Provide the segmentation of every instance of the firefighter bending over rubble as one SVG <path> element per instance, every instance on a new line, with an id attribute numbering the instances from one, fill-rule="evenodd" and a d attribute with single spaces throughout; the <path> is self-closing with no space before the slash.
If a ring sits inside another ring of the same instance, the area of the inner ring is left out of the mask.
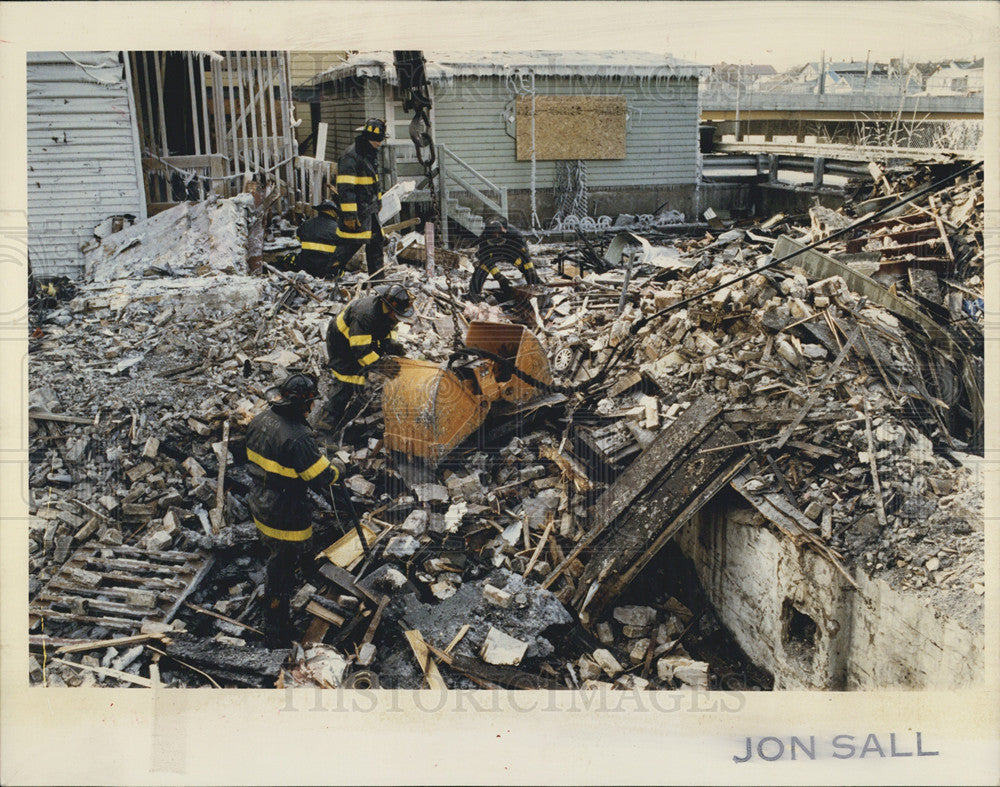
<path id="1" fill-rule="evenodd" d="M 296 567 L 308 572 L 310 568 L 312 527 L 312 505 L 306 487 L 322 493 L 345 476 L 344 464 L 323 455 L 307 422 L 307 416 L 318 396 L 317 380 L 311 375 L 297 373 L 289 376 L 277 388 L 277 399 L 250 422 L 246 437 L 246 449 L 251 473 L 257 482 L 249 498 L 249 506 L 262 541 L 269 549 L 266 571 L 264 620 L 265 646 L 272 649 L 290 647 L 292 634 L 289 608 Z"/>
<path id="2" fill-rule="evenodd" d="M 320 278 L 333 275 L 336 267 L 334 259 L 338 241 L 337 235 L 338 221 L 337 209 L 334 202 L 327 200 L 314 207 L 318 215 L 301 223 L 296 233 L 301 245 L 301 250 L 295 257 L 291 267 L 303 270 L 313 276 Z"/>
<path id="3" fill-rule="evenodd" d="M 514 299 L 513 290 L 508 279 L 499 271 L 499 262 L 509 262 L 521 271 L 528 285 L 540 284 L 541 280 L 531 260 L 526 243 L 521 233 L 510 225 L 501 217 L 493 217 L 487 221 L 477 246 L 477 265 L 471 278 L 469 296 L 479 296 L 488 276 L 492 275 L 499 285 L 502 299 L 506 301 Z"/>
<path id="4" fill-rule="evenodd" d="M 380 359 L 379 369 L 388 375 L 394 372 L 387 356 L 403 355 L 403 348 L 396 340 L 396 327 L 400 319 L 410 317 L 413 313 L 411 296 L 405 287 L 399 284 L 376 286 L 374 294 L 352 300 L 329 324 L 327 335 L 328 362 L 334 379 L 319 427 L 334 430 L 349 417 L 353 418 L 364 404 L 362 394 L 367 381 L 367 373 Z"/>

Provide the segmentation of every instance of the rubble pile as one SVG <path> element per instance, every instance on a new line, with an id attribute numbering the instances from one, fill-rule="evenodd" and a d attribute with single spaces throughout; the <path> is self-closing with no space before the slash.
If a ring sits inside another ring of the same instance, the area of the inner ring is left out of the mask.
<path id="1" fill-rule="evenodd" d="M 30 581 L 34 682 L 144 686 L 154 678 L 168 685 L 373 685 L 398 688 L 499 686 L 643 689 L 714 685 L 709 664 L 690 655 L 713 628 L 712 614 L 666 592 L 610 604 L 590 619 L 580 615 L 600 550 L 590 547 L 598 524 L 609 532 L 628 528 L 608 506 L 625 472 L 713 402 L 731 442 L 699 451 L 735 451 L 732 495 L 761 527 L 773 527 L 837 564 L 844 572 L 866 571 L 982 626 L 982 489 L 967 460 L 982 447 L 982 183 L 974 175 L 906 207 L 889 225 L 866 226 L 760 273 L 754 270 L 855 220 L 845 208 L 683 237 L 651 254 L 626 243 L 622 259 L 587 271 L 591 245 L 545 244 L 530 249 L 547 287 L 522 289 L 514 306 L 464 300 L 469 264 L 458 254 L 433 278 L 400 259 L 388 276 L 413 286 L 417 314 L 399 335 L 408 357 L 445 363 L 472 320 L 519 321 L 539 337 L 557 383 L 537 401 L 489 420 L 483 430 L 440 466 L 421 468 L 384 450 L 379 396 L 343 434 L 320 436 L 350 466 L 346 486 L 361 517 L 355 528 L 348 508 L 317 498 L 316 571 L 304 577 L 292 604 L 301 642 L 289 664 L 261 647 L 259 599 L 264 567 L 245 499 L 250 490 L 242 430 L 266 402 L 267 390 L 293 368 L 324 376 L 326 323 L 364 286 L 361 274 L 347 274 L 337 285 L 302 275 L 249 275 L 244 266 L 169 263 L 140 223 L 104 241 L 107 259 L 150 247 L 131 279 L 113 274 L 81 284 L 72 298 L 33 315 L 30 365 Z M 919 186 L 924 171 L 873 175 L 879 198 Z M 941 231 L 908 243 L 904 228 Z M 176 251 L 192 247 L 181 233 Z"/>

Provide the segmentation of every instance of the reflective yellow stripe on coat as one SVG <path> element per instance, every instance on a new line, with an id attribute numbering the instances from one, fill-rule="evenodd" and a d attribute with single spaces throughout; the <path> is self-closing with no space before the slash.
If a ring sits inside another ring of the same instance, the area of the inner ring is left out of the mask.
<path id="1" fill-rule="evenodd" d="M 294 542 L 300 542 L 309 539 L 313 533 L 312 525 L 305 529 L 301 530 L 283 530 L 269 527 L 254 517 L 254 521 L 256 526 L 261 533 L 267 536 L 278 540 Z"/>
<path id="2" fill-rule="evenodd" d="M 335 253 L 338 246 L 334 245 L 313 242 L 301 241 L 301 248 L 304 250 L 314 250 L 329 253 Z"/>
<path id="3" fill-rule="evenodd" d="M 256 464 L 266 471 L 285 477 L 294 478 L 299 478 L 298 472 L 292 468 L 284 466 L 273 460 L 264 457 L 251 449 L 248 448 L 246 452 L 248 459 Z"/>
<path id="4" fill-rule="evenodd" d="M 358 385 L 365 385 L 367 381 L 365 377 L 361 375 L 351 375 L 339 373 L 335 370 L 331 370 L 334 377 L 343 382 Z"/>
<path id="5" fill-rule="evenodd" d="M 354 240 L 366 240 L 371 239 L 372 235 L 371 229 L 369 230 L 358 232 L 350 232 L 344 231 L 339 228 L 336 231 L 337 236 L 345 239 Z"/>
<path id="6" fill-rule="evenodd" d="M 370 176 L 365 176 L 343 175 L 337 174 L 335 183 L 340 184 L 367 185 L 371 185 L 376 182 L 377 178 Z"/>

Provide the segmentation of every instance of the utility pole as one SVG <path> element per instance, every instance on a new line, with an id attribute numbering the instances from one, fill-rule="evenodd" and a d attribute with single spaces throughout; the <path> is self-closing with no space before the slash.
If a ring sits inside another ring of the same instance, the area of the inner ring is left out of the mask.
<path id="1" fill-rule="evenodd" d="M 819 94 L 822 95 L 825 93 L 825 76 L 826 72 L 825 65 L 825 50 L 821 50 L 820 70 L 819 81 Z"/>
<path id="2" fill-rule="evenodd" d="M 866 63 L 865 76 L 863 86 L 863 94 L 867 93 L 866 92 L 867 86 L 867 82 L 869 77 L 870 65 L 870 50 L 868 50 L 866 57 Z"/>

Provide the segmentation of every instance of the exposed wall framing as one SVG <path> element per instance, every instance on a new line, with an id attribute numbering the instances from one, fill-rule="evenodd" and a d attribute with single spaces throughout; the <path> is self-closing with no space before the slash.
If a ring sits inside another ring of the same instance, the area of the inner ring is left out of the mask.
<path id="1" fill-rule="evenodd" d="M 129 53 L 134 79 L 140 138 L 144 149 L 144 182 L 150 214 L 182 200 L 202 200 L 212 193 L 226 196 L 243 191 L 246 180 L 263 176 L 278 187 L 278 210 L 296 203 L 298 188 L 294 159 L 298 152 L 292 128 L 293 118 L 287 51 L 227 51 L 223 53 L 150 51 Z"/>

